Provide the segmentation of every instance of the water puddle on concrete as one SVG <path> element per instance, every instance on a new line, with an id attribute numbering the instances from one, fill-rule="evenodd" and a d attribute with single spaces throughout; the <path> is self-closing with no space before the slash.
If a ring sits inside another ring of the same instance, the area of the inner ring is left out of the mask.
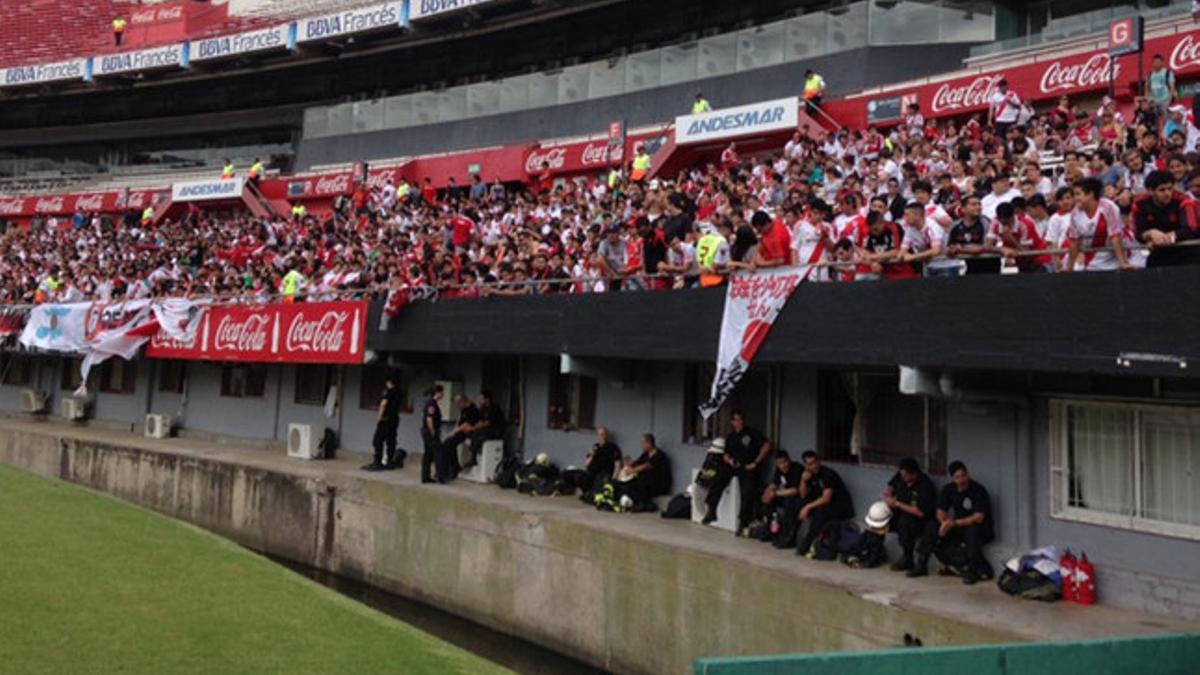
<path id="1" fill-rule="evenodd" d="M 441 610 L 379 589 L 358 581 L 342 577 L 297 563 L 272 556 L 267 556 L 272 560 L 339 593 L 431 634 L 451 644 L 519 673 L 529 675 L 605 675 L 603 671 L 561 654 L 499 632 Z"/>

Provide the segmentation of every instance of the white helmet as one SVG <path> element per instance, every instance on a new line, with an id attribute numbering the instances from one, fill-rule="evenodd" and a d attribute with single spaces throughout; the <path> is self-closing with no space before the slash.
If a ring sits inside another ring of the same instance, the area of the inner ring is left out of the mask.
<path id="1" fill-rule="evenodd" d="M 634 503 L 632 499 L 629 495 L 622 495 L 619 500 L 619 505 L 624 509 L 629 509 L 633 507 Z"/>
<path id="2" fill-rule="evenodd" d="M 550 463 L 550 459 L 547 453 L 539 453 L 535 459 L 535 463 L 540 466 L 548 466 Z"/>
<path id="3" fill-rule="evenodd" d="M 886 528 L 890 522 L 892 515 L 892 511 L 884 501 L 877 501 L 870 506 L 868 513 L 864 519 L 865 523 L 869 528 L 876 529 Z"/>
<path id="4" fill-rule="evenodd" d="M 712 440 L 707 452 L 711 454 L 724 454 L 725 450 L 725 439 L 720 437 L 719 437 Z"/>

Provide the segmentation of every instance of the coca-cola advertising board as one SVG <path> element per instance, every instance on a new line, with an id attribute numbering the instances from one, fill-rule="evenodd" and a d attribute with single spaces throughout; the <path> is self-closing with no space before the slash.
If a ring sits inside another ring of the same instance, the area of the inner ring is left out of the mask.
<path id="1" fill-rule="evenodd" d="M 547 147 L 536 147 L 529 150 L 525 160 L 525 173 L 533 177 L 543 172 L 543 162 L 552 174 L 571 174 L 591 172 L 622 164 L 625 158 L 625 148 L 619 144 L 614 145 L 606 138 L 583 142 L 566 144 Z M 652 137 L 652 135 L 643 134 L 631 137 L 632 145 Z"/>
<path id="2" fill-rule="evenodd" d="M 366 301 L 352 301 L 217 307 L 207 310 L 194 340 L 189 343 L 174 342 L 159 334 L 152 339 L 146 353 L 149 358 L 268 363 L 360 364 L 363 360 L 367 306 Z"/>
<path id="3" fill-rule="evenodd" d="M 877 96 L 849 98 L 829 103 L 824 107 L 842 123 L 852 126 L 866 124 L 870 102 L 903 96 L 915 96 L 926 118 L 954 116 L 986 111 L 989 99 L 1000 79 L 1006 79 L 1011 89 L 1025 102 L 1050 102 L 1063 95 L 1074 96 L 1108 90 L 1112 78 L 1119 94 L 1129 95 L 1138 78 L 1137 55 L 1117 57 L 1115 65 L 1106 48 L 1094 51 L 1060 57 L 999 70 L 977 72 L 937 82 L 906 87 L 895 87 Z M 1148 63 L 1150 55 L 1160 53 L 1166 56 L 1169 66 L 1179 78 L 1200 73 L 1200 32 L 1191 31 L 1144 41 L 1144 55 Z"/>

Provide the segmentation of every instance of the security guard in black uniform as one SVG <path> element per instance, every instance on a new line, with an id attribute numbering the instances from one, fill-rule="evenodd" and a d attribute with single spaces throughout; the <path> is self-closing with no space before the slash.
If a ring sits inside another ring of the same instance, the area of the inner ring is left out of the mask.
<path id="1" fill-rule="evenodd" d="M 442 421 L 442 417 L 439 402 L 445 394 L 442 385 L 435 385 L 433 389 L 429 391 L 423 406 L 423 416 L 421 430 L 423 445 L 423 453 L 421 469 L 421 483 L 434 483 L 431 473 L 431 468 L 436 461 L 437 481 L 442 484 L 446 481 L 448 473 L 444 454 L 441 450 L 440 432 Z"/>

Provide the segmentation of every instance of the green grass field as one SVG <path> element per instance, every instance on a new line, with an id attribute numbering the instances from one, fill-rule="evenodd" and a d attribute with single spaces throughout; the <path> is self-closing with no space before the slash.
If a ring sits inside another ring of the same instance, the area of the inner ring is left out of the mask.
<path id="1" fill-rule="evenodd" d="M 342 674 L 379 673 L 502 673 L 506 670 L 355 602 L 222 539 L 188 525 L 80 488 L 0 466 L 0 673 L 333 673 Z"/>

